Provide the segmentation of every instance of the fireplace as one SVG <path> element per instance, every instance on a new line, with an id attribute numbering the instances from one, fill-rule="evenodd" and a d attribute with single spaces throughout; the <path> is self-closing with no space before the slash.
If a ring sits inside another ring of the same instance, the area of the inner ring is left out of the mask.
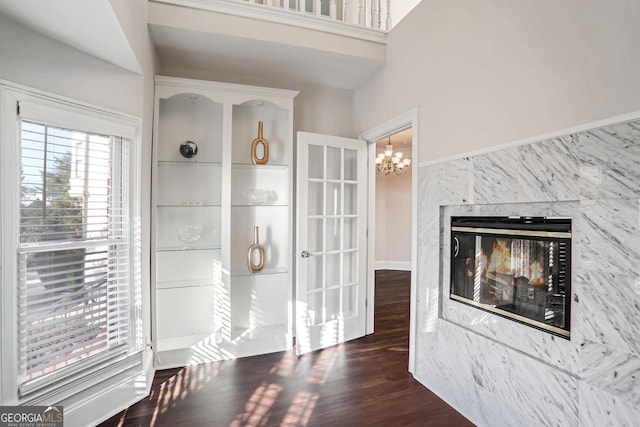
<path id="1" fill-rule="evenodd" d="M 570 339 L 571 277 L 571 219 L 553 217 L 451 217 L 451 299 L 531 326 L 561 337 Z"/>

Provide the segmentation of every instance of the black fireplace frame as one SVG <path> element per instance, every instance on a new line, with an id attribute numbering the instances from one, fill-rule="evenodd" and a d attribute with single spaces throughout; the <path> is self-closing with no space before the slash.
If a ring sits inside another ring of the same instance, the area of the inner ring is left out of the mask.
<path id="1" fill-rule="evenodd" d="M 571 323 L 571 263 L 572 219 L 564 217 L 518 216 L 451 216 L 450 290 L 449 295 L 450 299 L 509 319 L 566 339 L 570 339 Z M 458 289 L 456 289 L 455 264 L 457 259 L 460 242 L 457 237 L 465 234 L 491 238 L 516 239 L 540 241 L 553 241 L 562 244 L 562 250 L 556 256 L 562 259 L 558 261 L 557 276 L 552 279 L 561 282 L 562 291 L 555 294 L 545 293 L 545 320 L 541 321 L 532 317 L 523 316 L 517 313 L 515 309 L 502 306 L 484 303 L 475 297 L 471 299 Z M 546 323 L 546 312 L 553 313 L 549 306 L 554 303 L 553 299 L 562 301 L 563 327 Z"/>

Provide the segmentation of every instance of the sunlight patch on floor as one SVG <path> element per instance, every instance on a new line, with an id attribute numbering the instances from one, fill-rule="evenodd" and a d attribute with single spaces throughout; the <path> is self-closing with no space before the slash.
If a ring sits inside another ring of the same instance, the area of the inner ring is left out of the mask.
<path id="1" fill-rule="evenodd" d="M 320 385 L 325 383 L 332 368 L 340 352 L 340 346 L 336 346 L 323 349 L 315 361 L 307 378 L 307 382 Z"/>
<path id="2" fill-rule="evenodd" d="M 202 364 L 204 365 L 192 366 L 182 368 L 175 374 L 162 383 L 156 395 L 152 389 L 148 399 L 155 402 L 154 410 L 149 425 L 151 427 L 155 426 L 159 414 L 165 413 L 173 407 L 177 401 L 185 400 L 190 394 L 203 388 L 206 383 L 217 377 L 223 368 L 223 364 Z"/>
<path id="3" fill-rule="evenodd" d="M 270 409 L 274 404 L 283 388 L 280 384 L 268 384 L 264 383 L 256 389 L 246 404 L 244 412 L 238 415 L 230 425 L 232 427 L 254 427 L 266 425 L 268 418 Z"/>
<path id="4" fill-rule="evenodd" d="M 297 356 L 292 352 L 284 352 L 283 356 L 281 361 L 275 365 L 270 371 L 271 374 L 278 375 L 283 377 L 287 377 L 293 374 L 298 361 Z"/>
<path id="5" fill-rule="evenodd" d="M 286 415 L 285 416 L 281 425 L 286 426 L 303 426 L 307 425 L 315 407 L 318 396 L 317 394 L 305 391 L 300 391 L 295 397 Z"/>

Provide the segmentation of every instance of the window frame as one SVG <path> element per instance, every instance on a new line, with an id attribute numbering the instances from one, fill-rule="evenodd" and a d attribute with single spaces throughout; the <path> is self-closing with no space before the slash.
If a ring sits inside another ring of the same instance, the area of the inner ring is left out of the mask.
<path id="1" fill-rule="evenodd" d="M 0 137 L 2 141 L 0 156 L 1 171 L 0 176 L 0 212 L 2 212 L 0 227 L 0 275 L 2 280 L 0 288 L 0 402 L 4 405 L 31 404 L 59 404 L 70 398 L 81 401 L 78 396 L 101 383 L 124 373 L 139 375 L 143 370 L 143 355 L 144 347 L 142 326 L 141 251 L 140 224 L 141 201 L 140 169 L 141 151 L 140 134 L 141 122 L 139 118 L 9 83 L 0 80 Z M 60 380 L 20 398 L 18 383 L 18 321 L 17 298 L 20 194 L 20 136 L 18 122 L 21 119 L 100 134 L 119 136 L 129 140 L 129 185 L 128 190 L 129 212 L 129 250 L 130 312 L 131 326 L 127 353 L 109 358 L 87 370 Z"/>

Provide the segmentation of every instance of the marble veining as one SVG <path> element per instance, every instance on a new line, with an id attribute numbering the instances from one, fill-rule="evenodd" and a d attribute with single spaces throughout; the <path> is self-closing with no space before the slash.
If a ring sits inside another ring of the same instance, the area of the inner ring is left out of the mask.
<path id="1" fill-rule="evenodd" d="M 640 417 L 640 283 L 637 270 L 640 258 L 640 119 L 517 147 L 419 168 L 418 263 L 418 298 L 416 354 L 416 377 L 479 426 L 570 426 L 633 426 Z M 536 215 L 573 217 L 572 276 L 572 340 L 564 340 L 507 319 L 449 300 L 449 223 L 451 215 Z"/>
<path id="2" fill-rule="evenodd" d="M 436 369 L 426 385 L 441 390 L 445 399 L 465 407 L 463 414 L 472 418 L 476 424 L 490 426 L 496 425 L 507 426 L 562 426 L 577 425 L 578 413 L 578 402 L 577 395 L 578 381 L 575 377 L 548 367 L 531 368 L 533 360 L 527 356 L 486 340 L 476 334 L 466 331 L 460 333 L 456 331 L 454 325 L 442 324 L 436 337 L 432 335 L 434 344 L 425 349 L 428 358 L 434 362 L 430 369 Z M 538 411 L 538 405 L 542 401 L 546 406 L 545 411 Z M 477 349 L 472 353 L 467 352 L 469 348 Z"/>
<path id="3" fill-rule="evenodd" d="M 518 170 L 517 174 L 518 180 L 518 201 L 530 203 L 540 201 L 570 200 L 576 199 L 579 192 L 579 158 L 576 140 L 570 136 L 545 141 L 535 144 L 529 144 L 518 148 L 519 161 L 516 166 Z"/>
<path id="4" fill-rule="evenodd" d="M 640 417 L 640 406 L 619 398 L 596 387 L 580 382 L 579 389 L 580 402 L 579 411 L 580 416 L 579 425 L 583 427 L 617 427 L 636 426 Z"/>
<path id="5" fill-rule="evenodd" d="M 471 160 L 473 167 L 473 196 L 472 200 L 477 204 L 481 204 L 503 202 L 514 202 L 518 201 L 518 197 L 519 189 L 517 176 L 514 174 L 514 170 L 519 166 L 519 159 L 517 150 L 504 150 L 474 157 Z"/>
<path id="6" fill-rule="evenodd" d="M 640 406 L 640 356 L 615 349 L 611 347 L 588 341 L 582 343 L 580 362 L 580 375 L 584 382 L 602 389 L 622 399 Z"/>
<path id="7" fill-rule="evenodd" d="M 640 193 L 640 169 L 637 164 L 640 157 L 640 127 L 639 122 L 630 122 L 593 130 L 579 134 L 579 140 L 581 187 L 581 195 L 585 198 L 597 199 L 627 197 L 638 197 Z"/>
<path id="8" fill-rule="evenodd" d="M 640 342 L 637 337 L 640 330 L 640 298 L 635 289 L 635 277 L 611 272 L 596 272 L 580 271 L 575 274 L 578 281 L 582 283 L 579 300 L 586 315 L 578 317 L 578 324 L 574 325 L 581 330 L 584 339 L 640 355 Z"/>
<path id="9" fill-rule="evenodd" d="M 624 274 L 632 277 L 638 274 L 638 265 L 640 265 L 640 212 L 638 199 L 616 199 L 604 199 L 588 205 L 583 204 L 581 211 L 581 236 L 578 242 L 581 248 L 581 261 L 580 269 L 590 271 L 605 271 Z"/>
<path id="10" fill-rule="evenodd" d="M 472 179 L 472 165 L 469 159 L 462 159 L 449 162 L 447 165 L 435 165 L 438 169 L 438 180 L 439 184 L 437 193 L 437 197 L 440 205 L 473 203 L 472 198 L 472 186 L 470 183 Z"/>

